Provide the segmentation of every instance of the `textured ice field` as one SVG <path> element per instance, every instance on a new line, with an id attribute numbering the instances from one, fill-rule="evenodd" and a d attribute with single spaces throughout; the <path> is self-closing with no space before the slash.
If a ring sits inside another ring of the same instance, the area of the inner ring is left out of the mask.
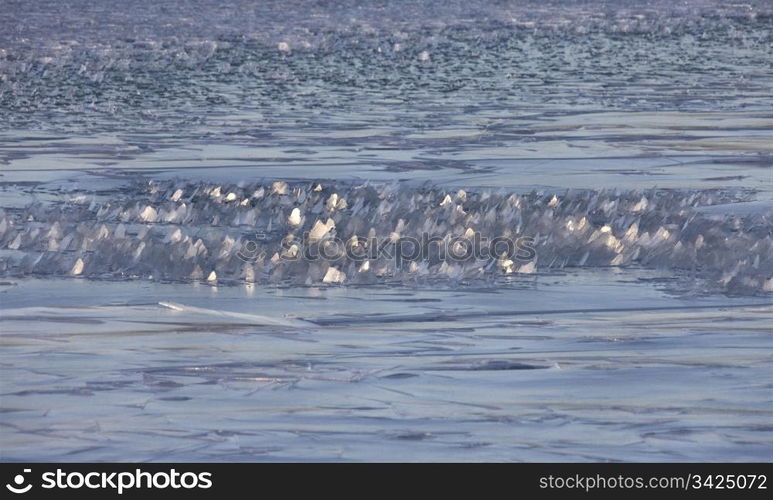
<path id="1" fill-rule="evenodd" d="M 710 209 L 753 199 L 752 192 L 721 190 L 580 191 L 554 194 L 536 193 L 520 194 L 502 190 L 448 192 L 426 184 L 417 188 L 406 182 L 389 184 L 335 181 L 292 183 L 277 181 L 270 183 L 219 184 L 172 182 L 131 183 L 98 195 L 79 194 L 48 205 L 34 204 L 23 210 L 0 211 L 0 271 L 9 276 L 79 276 L 98 279 L 148 279 L 185 282 L 319 284 L 323 283 L 458 284 L 476 284 L 509 276 L 570 268 L 637 267 L 667 269 L 689 289 L 753 295 L 773 291 L 773 210 L 758 210 L 746 215 L 716 213 Z"/>
<path id="2" fill-rule="evenodd" d="M 722 297 L 682 300 L 666 297 L 633 275 L 607 271 L 547 277 L 501 287 L 421 290 L 399 287 L 226 287 L 73 280 L 24 280 L 3 287 L 3 410 L 3 459 L 92 460 L 544 460 L 657 460 L 661 461 L 768 460 L 771 448 L 771 306 L 749 306 L 750 301 Z"/>
<path id="3" fill-rule="evenodd" d="M 0 460 L 246 460 L 565 460 L 768 461 L 773 457 L 773 248 L 773 9 L 769 2 L 692 1 L 412 2 L 156 2 L 8 1 L 0 9 Z M 371 235 L 390 242 L 405 238 L 534 237 L 535 258 L 400 262 L 387 258 L 309 262 L 295 259 L 304 232 L 320 244 L 335 238 L 362 247 Z"/>

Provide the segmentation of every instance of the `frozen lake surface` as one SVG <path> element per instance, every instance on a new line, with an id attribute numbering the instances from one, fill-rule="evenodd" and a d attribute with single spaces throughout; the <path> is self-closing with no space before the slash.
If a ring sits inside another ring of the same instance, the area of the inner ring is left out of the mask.
<path id="1" fill-rule="evenodd" d="M 443 2 L 421 7 L 411 2 L 165 2 L 131 0 L 108 8 L 87 1 L 9 1 L 0 16 L 0 459 L 55 461 L 358 461 L 770 461 L 773 453 L 773 14 L 770 2 L 664 1 Z M 536 257 L 527 263 L 496 258 L 450 264 L 341 261 L 335 264 L 282 261 L 281 239 L 305 231 L 346 239 L 371 233 L 384 238 L 431 236 L 535 237 Z M 238 254 L 255 240 L 254 260 Z"/>
<path id="2" fill-rule="evenodd" d="M 94 283 L 81 280 L 24 280 L 3 289 L 3 459 L 96 460 L 528 460 L 532 461 L 633 460 L 768 460 L 771 446 L 770 306 L 750 306 L 750 300 L 719 297 L 671 299 L 632 275 L 603 271 L 529 280 L 507 288 L 417 290 L 403 287 L 253 288 L 137 283 Z M 260 315 L 306 321 L 300 325 L 268 326 Z M 174 298 L 175 309 L 157 304 Z"/>

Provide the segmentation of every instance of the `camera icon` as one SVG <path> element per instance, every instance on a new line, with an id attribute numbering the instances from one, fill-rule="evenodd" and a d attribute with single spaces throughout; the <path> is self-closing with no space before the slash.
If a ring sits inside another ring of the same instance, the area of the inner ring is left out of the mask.
<path id="1" fill-rule="evenodd" d="M 32 488 L 32 484 L 28 484 L 25 486 L 23 486 L 26 480 L 25 476 L 22 474 L 18 474 L 14 477 L 13 482 L 14 484 L 7 483 L 6 488 L 13 493 L 18 494 L 22 494 L 28 492 Z M 23 473 L 30 473 L 32 469 L 23 469 Z"/>

